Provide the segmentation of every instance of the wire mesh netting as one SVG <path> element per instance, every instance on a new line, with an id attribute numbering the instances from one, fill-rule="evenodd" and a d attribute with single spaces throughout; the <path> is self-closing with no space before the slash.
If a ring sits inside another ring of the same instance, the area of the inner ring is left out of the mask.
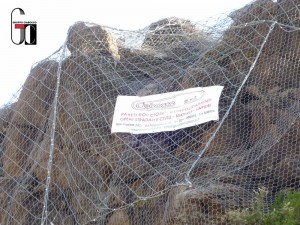
<path id="1" fill-rule="evenodd" d="M 85 22 L 79 22 L 70 27 L 65 43 L 54 55 L 34 65 L 17 98 L 0 109 L 0 224 L 36 224 L 163 225 L 232 224 L 227 215 L 232 211 L 250 208 L 256 198 L 255 193 L 263 188 L 267 191 L 265 213 L 281 191 L 289 190 L 300 191 L 300 0 L 257 0 L 241 9 L 237 10 L 210 27 L 177 18 L 162 19 L 140 31 L 124 31 Z M 144 96 L 213 85 L 224 86 L 219 104 L 220 120 L 173 131 L 149 134 L 111 133 L 111 127 L 117 95 Z"/>

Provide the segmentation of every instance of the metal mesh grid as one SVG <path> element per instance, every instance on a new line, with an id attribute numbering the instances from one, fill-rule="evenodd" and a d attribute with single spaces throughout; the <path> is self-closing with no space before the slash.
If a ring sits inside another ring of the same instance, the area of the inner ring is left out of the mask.
<path id="1" fill-rule="evenodd" d="M 0 224 L 67 224 L 136 225 L 231 224 L 225 217 L 231 211 L 250 207 L 255 199 L 255 193 L 262 187 L 269 191 L 265 201 L 270 205 L 280 192 L 289 189 L 299 191 L 300 187 L 300 126 L 300 62 L 300 0 L 258 0 L 234 12 L 211 28 L 179 18 L 162 19 L 139 31 L 123 31 L 90 23 L 79 22 L 70 27 L 66 41 L 56 54 L 34 65 L 15 102 L 2 107 L 0 113 Z M 111 125 L 117 95 L 134 95 L 143 96 L 212 85 L 224 85 L 219 104 L 220 120 L 174 131 L 135 135 L 126 133 L 111 134 Z"/>

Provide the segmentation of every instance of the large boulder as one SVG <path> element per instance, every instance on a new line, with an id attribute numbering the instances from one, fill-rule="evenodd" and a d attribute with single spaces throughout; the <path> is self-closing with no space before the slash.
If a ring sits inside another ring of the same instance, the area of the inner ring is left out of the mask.
<path id="1" fill-rule="evenodd" d="M 200 53 L 202 53 L 210 47 L 213 43 L 207 34 L 200 30 L 196 28 L 195 24 L 188 20 L 174 17 L 166 18 L 153 23 L 148 27 L 148 31 L 143 42 L 142 47 L 144 49 L 151 51 L 164 58 L 167 57 L 172 58 L 179 61 L 185 62 L 186 64 L 191 63 L 199 57 Z"/>
<path id="2" fill-rule="evenodd" d="M 300 27 L 300 11 L 299 13 L 300 4 L 299 0 L 279 0 L 277 1 L 280 7 L 278 9 L 279 13 L 278 11 L 279 17 L 278 15 L 279 22 L 286 25 L 291 26 L 292 30 Z"/>
<path id="3" fill-rule="evenodd" d="M 69 50 L 73 56 L 77 56 L 84 55 L 89 57 L 93 57 L 99 55 L 105 55 L 111 57 L 115 59 L 119 59 L 117 41 L 107 29 L 99 25 L 91 23 L 85 22 L 78 22 L 71 26 L 68 33 L 67 42 L 68 51 Z"/>
<path id="4" fill-rule="evenodd" d="M 207 186 L 202 188 L 191 188 L 187 186 L 179 186 L 175 187 L 170 191 L 163 218 L 162 224 L 167 225 L 196 224 L 219 225 L 226 224 L 224 215 L 231 209 L 235 209 L 238 207 L 249 206 L 254 194 L 236 185 L 228 185 L 211 183 Z"/>
<path id="5" fill-rule="evenodd" d="M 196 32 L 196 30 L 195 25 L 194 25 L 188 20 L 172 17 L 173 18 L 169 18 L 163 19 L 151 24 L 148 29 L 149 29 L 148 33 L 145 38 L 143 45 L 145 47 L 159 48 L 177 43 L 186 41 L 192 34 Z"/>
<path id="6" fill-rule="evenodd" d="M 247 73 L 254 62 L 255 58 L 259 53 L 271 26 L 271 22 L 263 22 L 266 21 L 272 21 L 276 17 L 277 5 L 271 0 L 258 0 L 234 12 L 229 15 L 233 21 L 232 25 L 224 32 L 222 41 L 217 48 L 211 51 L 218 53 L 216 54 L 212 53 L 212 60 L 218 60 L 221 65 L 229 69 L 235 73 Z M 265 48 L 270 51 L 276 51 L 272 48 Z M 274 46 L 276 46 L 277 42 L 273 40 Z"/>

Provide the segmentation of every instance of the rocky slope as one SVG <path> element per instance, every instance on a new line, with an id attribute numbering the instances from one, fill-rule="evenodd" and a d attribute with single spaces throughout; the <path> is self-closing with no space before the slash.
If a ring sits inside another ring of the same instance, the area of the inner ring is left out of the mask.
<path id="1" fill-rule="evenodd" d="M 53 123 L 54 103 L 58 72 L 60 74 L 54 140 L 48 207 L 47 224 L 85 224 L 126 225 L 141 224 L 145 225 L 226 224 L 226 213 L 231 210 L 246 208 L 254 201 L 254 191 L 263 186 L 269 190 L 268 201 L 272 201 L 278 192 L 289 188 L 300 190 L 300 104 L 300 31 L 300 0 L 273 1 L 269 0 L 258 0 L 231 14 L 233 22 L 219 39 L 201 30 L 188 20 L 173 18 L 164 19 L 149 25 L 141 48 L 131 49 L 106 28 L 95 24 L 79 22 L 69 28 L 66 47 L 71 52 L 62 62 L 46 59 L 35 66 L 30 73 L 16 103 L 3 107 L 0 112 L 0 224 L 40 224 L 43 210 Z M 148 95 L 180 90 L 188 88 L 223 84 L 224 88 L 220 101 L 220 119 L 230 107 L 228 116 L 222 125 L 216 121 L 176 131 L 152 134 L 134 135 L 121 133 L 111 134 L 112 116 L 117 95 Z M 190 173 L 190 183 L 186 182 L 186 173 L 196 161 Z M 230 104 L 237 93 L 239 93 L 231 109 Z M 196 162 L 198 155 L 204 150 L 204 155 Z M 247 81 L 242 83 L 249 74 Z"/>

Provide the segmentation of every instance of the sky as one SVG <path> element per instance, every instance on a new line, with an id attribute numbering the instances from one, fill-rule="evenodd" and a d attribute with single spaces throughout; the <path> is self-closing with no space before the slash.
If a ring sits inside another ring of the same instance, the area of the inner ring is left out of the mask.
<path id="1" fill-rule="evenodd" d="M 14 94 L 18 91 L 28 75 L 33 64 L 48 57 L 60 47 L 64 42 L 69 27 L 77 21 L 85 21 L 126 30 L 134 30 L 141 29 L 160 19 L 168 17 L 178 17 L 191 20 L 195 22 L 200 21 L 205 21 L 206 18 L 222 14 L 226 14 L 251 2 L 251 0 L 153 0 L 149 1 L 135 0 L 98 0 L 70 1 L 52 0 L 48 1 L 42 0 L 12 0 L 8 1 L 2 0 L 0 4 L 0 28 L 1 32 L 0 39 L 1 60 L 0 87 L 0 106 L 9 102 Z M 20 15 L 15 11 L 13 19 L 23 21 L 36 21 L 37 25 L 37 45 L 15 45 L 11 40 L 11 11 L 16 8 L 22 8 L 26 15 Z"/>

